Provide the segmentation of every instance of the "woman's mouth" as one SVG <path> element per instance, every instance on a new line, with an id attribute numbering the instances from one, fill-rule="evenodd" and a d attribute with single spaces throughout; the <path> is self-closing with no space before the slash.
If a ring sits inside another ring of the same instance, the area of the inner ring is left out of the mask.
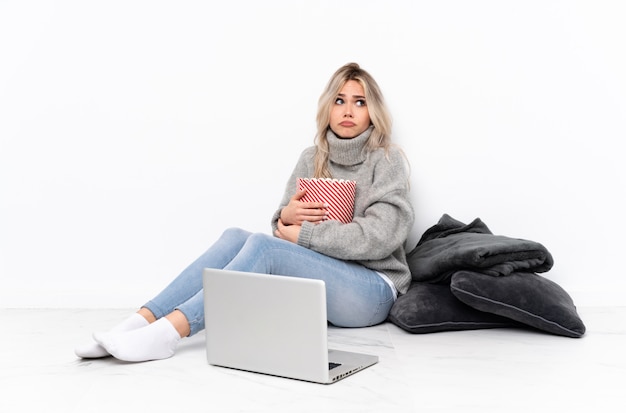
<path id="1" fill-rule="evenodd" d="M 344 121 L 339 124 L 339 125 L 343 127 L 351 127 L 355 126 L 355 123 L 350 121 Z"/>

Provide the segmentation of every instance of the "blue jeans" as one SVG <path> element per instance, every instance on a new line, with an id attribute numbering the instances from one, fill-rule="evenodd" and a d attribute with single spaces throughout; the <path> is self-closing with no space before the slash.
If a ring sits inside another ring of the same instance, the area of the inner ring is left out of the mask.
<path id="1" fill-rule="evenodd" d="M 325 281 L 326 287 L 328 321 L 337 326 L 344 327 L 362 327 L 374 325 L 384 321 L 394 302 L 393 290 L 378 273 L 354 262 L 336 259 L 272 236 L 259 233 L 253 234 L 240 229 L 232 228 L 226 230 L 216 242 L 154 298 L 143 306 L 149 309 L 158 319 L 177 309 L 183 313 L 190 323 L 191 336 L 204 329 L 204 315 L 202 274 L 204 268 L 211 268 L 319 279 Z"/>

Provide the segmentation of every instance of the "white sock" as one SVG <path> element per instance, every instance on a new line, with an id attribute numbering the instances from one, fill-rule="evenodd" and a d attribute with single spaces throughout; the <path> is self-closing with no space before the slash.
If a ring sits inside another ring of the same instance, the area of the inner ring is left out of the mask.
<path id="1" fill-rule="evenodd" d="M 173 356 L 181 336 L 167 318 L 162 318 L 145 327 L 131 331 L 123 332 L 95 333 L 93 338 L 112 355 L 119 360 L 135 362 L 164 359 Z"/>
<path id="2" fill-rule="evenodd" d="M 83 358 L 101 358 L 111 355 L 108 351 L 96 342 L 91 340 L 78 346 L 77 346 L 74 351 L 77 356 Z M 147 326 L 149 323 L 144 317 L 137 313 L 136 312 L 110 330 L 112 332 L 119 332 L 128 331 Z"/>

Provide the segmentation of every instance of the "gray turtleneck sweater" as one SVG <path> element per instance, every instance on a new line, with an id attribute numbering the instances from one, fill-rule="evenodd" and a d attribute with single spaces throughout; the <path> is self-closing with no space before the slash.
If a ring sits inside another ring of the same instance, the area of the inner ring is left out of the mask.
<path id="1" fill-rule="evenodd" d="M 404 244 L 413 225 L 414 213 L 408 194 L 408 172 L 404 157 L 396 147 L 390 147 L 387 157 L 384 149 L 377 149 L 371 152 L 367 151 L 366 144 L 371 133 L 371 128 L 353 139 L 339 139 L 330 129 L 327 135 L 330 151 L 329 168 L 334 179 L 352 180 L 357 181 L 353 222 L 346 224 L 331 220 L 316 224 L 303 222 L 297 243 L 302 246 L 338 259 L 354 261 L 368 268 L 385 274 L 393 283 L 400 294 L 405 294 L 412 280 L 405 256 Z M 313 146 L 303 151 L 289 180 L 280 206 L 272 218 L 272 230 L 276 230 L 281 211 L 286 206 L 296 191 L 297 178 L 311 178 L 314 174 L 314 155 L 317 147 Z"/>

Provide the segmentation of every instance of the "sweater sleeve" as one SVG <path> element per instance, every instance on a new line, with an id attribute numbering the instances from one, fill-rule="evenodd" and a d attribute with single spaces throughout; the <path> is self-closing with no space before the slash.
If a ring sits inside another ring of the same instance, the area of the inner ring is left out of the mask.
<path id="1" fill-rule="evenodd" d="M 305 222 L 302 226 L 297 244 L 339 259 L 360 261 L 383 260 L 402 247 L 413 225 L 414 213 L 408 194 L 408 173 L 402 154 L 397 151 L 390 151 L 388 158 L 379 154 L 371 170 L 371 186 L 362 189 L 367 192 L 361 195 L 360 205 L 355 205 L 355 215 L 351 223 L 345 224 L 335 221 L 327 221 L 317 225 Z"/>
<path id="2" fill-rule="evenodd" d="M 277 228 L 277 223 L 283 208 L 287 206 L 290 200 L 296 192 L 296 183 L 298 177 L 313 177 L 312 161 L 315 151 L 315 147 L 309 147 L 302 152 L 298 161 L 293 171 L 286 184 L 282 199 L 279 206 L 272 216 L 271 222 L 272 234 L 274 233 Z"/>

